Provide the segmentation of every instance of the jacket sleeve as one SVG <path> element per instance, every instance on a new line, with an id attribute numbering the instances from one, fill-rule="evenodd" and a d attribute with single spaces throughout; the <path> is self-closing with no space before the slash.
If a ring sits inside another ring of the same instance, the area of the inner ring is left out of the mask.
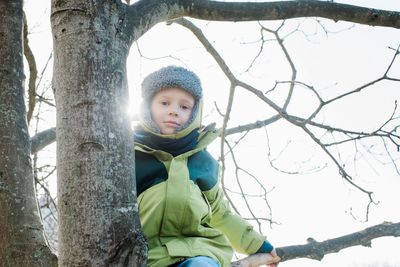
<path id="1" fill-rule="evenodd" d="M 259 250 L 266 238 L 254 230 L 252 225 L 238 215 L 232 212 L 230 208 L 229 203 L 224 197 L 223 191 L 219 185 L 219 182 L 211 189 L 203 192 L 206 196 L 211 206 L 212 212 L 211 226 L 221 231 L 226 235 L 234 249 L 239 253 L 249 255 L 254 254 Z"/>

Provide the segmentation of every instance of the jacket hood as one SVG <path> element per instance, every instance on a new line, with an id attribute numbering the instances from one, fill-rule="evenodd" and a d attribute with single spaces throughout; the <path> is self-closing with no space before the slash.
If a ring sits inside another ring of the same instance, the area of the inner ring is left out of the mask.
<path id="1" fill-rule="evenodd" d="M 178 139 L 187 135 L 195 129 L 200 128 L 201 124 L 202 112 L 203 105 L 202 98 L 202 88 L 200 79 L 195 73 L 185 68 L 177 66 L 166 66 L 146 76 L 141 85 L 141 92 L 143 100 L 140 109 L 139 115 L 140 123 L 144 130 L 161 137 L 173 139 Z M 173 87 L 181 88 L 192 95 L 194 97 L 195 101 L 190 118 L 186 124 L 176 129 L 176 133 L 169 135 L 161 134 L 160 130 L 152 118 L 151 111 L 151 101 L 156 94 L 161 91 Z"/>

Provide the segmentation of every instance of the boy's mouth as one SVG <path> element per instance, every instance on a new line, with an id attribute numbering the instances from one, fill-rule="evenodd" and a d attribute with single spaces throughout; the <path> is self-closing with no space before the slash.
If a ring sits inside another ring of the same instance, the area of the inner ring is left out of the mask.
<path id="1" fill-rule="evenodd" d="M 175 128 L 180 126 L 180 124 L 174 121 L 166 121 L 163 123 L 167 126 L 171 127 L 175 127 Z"/>

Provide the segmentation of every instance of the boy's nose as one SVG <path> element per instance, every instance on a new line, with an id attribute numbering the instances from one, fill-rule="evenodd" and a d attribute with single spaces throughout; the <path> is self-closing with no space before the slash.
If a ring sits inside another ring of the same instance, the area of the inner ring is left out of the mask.
<path id="1" fill-rule="evenodd" d="M 173 116 L 177 116 L 178 115 L 178 111 L 176 107 L 172 107 L 172 105 L 169 111 L 169 115 Z"/>

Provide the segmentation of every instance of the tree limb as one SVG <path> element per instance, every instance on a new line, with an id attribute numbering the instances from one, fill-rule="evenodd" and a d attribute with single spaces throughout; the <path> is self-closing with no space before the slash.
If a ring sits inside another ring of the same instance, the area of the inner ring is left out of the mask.
<path id="1" fill-rule="evenodd" d="M 36 85 L 35 85 L 37 77 L 37 70 L 35 58 L 29 46 L 28 39 L 28 29 L 26 17 L 24 12 L 23 20 L 24 20 L 23 42 L 24 48 L 24 54 L 29 66 L 29 72 L 30 72 L 28 89 L 29 105 L 27 113 L 27 121 L 29 125 L 29 123 L 32 117 L 36 101 Z"/>
<path id="2" fill-rule="evenodd" d="M 382 26 L 387 27 L 400 28 L 400 12 L 390 11 L 363 7 L 327 1 L 310 0 L 300 1 L 286 1 L 264 2 L 257 3 L 251 2 L 224 2 L 197 0 L 191 1 L 181 1 L 185 5 L 185 10 L 188 10 L 188 16 L 195 18 L 219 21 L 245 21 L 268 20 L 277 20 L 304 17 L 320 17 L 339 21 L 339 20 L 374 26 Z"/>
<path id="3" fill-rule="evenodd" d="M 48 145 L 49 145 L 55 141 L 56 139 L 56 128 L 54 127 L 39 133 L 31 138 L 31 154 L 35 154 Z"/>
<path id="4" fill-rule="evenodd" d="M 312 238 L 307 239 L 308 243 L 303 245 L 296 245 L 276 248 L 277 253 L 281 259 L 280 262 L 282 262 L 298 258 L 307 258 L 321 261 L 325 255 L 338 252 L 343 249 L 350 247 L 359 245 L 371 247 L 371 240 L 381 237 L 389 236 L 398 237 L 400 236 L 400 222 L 398 223 L 384 222 L 384 223 L 367 228 L 361 231 L 335 238 L 326 240 L 321 242 L 317 242 Z M 259 266 L 276 262 L 277 259 L 272 258 L 269 254 L 255 254 L 235 262 L 231 262 L 231 267 L 252 267 Z M 260 258 L 264 256 L 266 258 Z"/>
<path id="5" fill-rule="evenodd" d="M 261 128 L 268 125 L 273 123 L 278 120 L 281 119 L 281 116 L 277 115 L 272 116 L 272 117 L 262 121 L 256 121 L 256 122 L 243 125 L 240 125 L 236 127 L 230 128 L 226 130 L 225 135 L 226 136 L 251 130 Z"/>
<path id="6" fill-rule="evenodd" d="M 318 242 L 311 238 L 308 239 L 310 243 L 303 245 L 297 245 L 277 248 L 277 252 L 283 261 L 299 258 L 308 258 L 317 260 L 321 260 L 326 254 L 335 253 L 345 248 L 360 245 L 370 247 L 371 245 L 371 240 L 381 237 L 389 236 L 398 237 L 400 236 L 400 222 L 397 223 L 385 222 L 384 223 L 367 228 L 361 231 L 335 238 L 326 240 L 321 242 Z"/>
<path id="7" fill-rule="evenodd" d="M 130 5 L 126 5 L 126 17 L 127 21 L 125 30 L 130 39 L 135 42 L 138 39 L 153 26 L 161 22 L 183 17 L 188 17 L 212 21 L 260 21 L 289 19 L 303 17 L 319 17 L 339 21 L 339 20 L 373 26 L 379 26 L 396 28 L 400 28 L 400 12 L 369 8 L 352 5 L 338 3 L 330 1 L 307 0 L 299 1 L 252 2 L 228 2 L 197 0 L 171 0 L 167 1 L 151 0 L 142 0 Z"/>

